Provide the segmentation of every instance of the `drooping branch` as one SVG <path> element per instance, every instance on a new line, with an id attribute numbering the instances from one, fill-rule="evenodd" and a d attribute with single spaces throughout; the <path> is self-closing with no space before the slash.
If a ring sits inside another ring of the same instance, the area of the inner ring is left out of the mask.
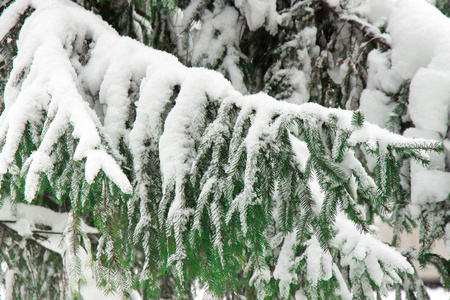
<path id="1" fill-rule="evenodd" d="M 271 275 L 279 254 L 274 239 L 298 232 L 300 239 L 294 243 L 296 251 L 285 249 L 289 253 L 302 253 L 292 259 L 312 270 L 326 265 L 326 280 L 337 282 L 342 275 L 329 257 L 335 251 L 340 251 L 348 239 L 337 219 L 340 214 L 362 228 L 368 228 L 357 200 L 358 192 L 388 199 L 396 185 L 386 186 L 389 182 L 397 182 L 398 169 L 393 152 L 398 151 L 422 160 L 424 149 L 443 150 L 440 143 L 398 136 L 367 122 L 359 112 L 325 108 L 316 104 L 296 105 L 278 101 L 262 93 L 244 97 L 219 73 L 201 68 L 187 68 L 170 55 L 150 48 L 118 34 L 92 14 L 77 7 L 52 5 L 45 1 L 33 1 L 34 15 L 25 21 L 18 45 L 18 51 L 5 93 L 5 110 L 0 119 L 0 171 L 3 175 L 2 193 L 21 192 L 30 203 L 40 191 L 50 190 L 60 203 L 69 198 L 72 222 L 56 232 L 68 232 L 75 286 L 80 280 L 77 248 L 80 244 L 80 215 L 85 212 L 91 214 L 101 236 L 97 247 L 95 267 L 100 282 L 108 289 L 127 293 L 137 269 L 141 281 L 154 283 L 169 272 L 178 280 L 182 290 L 184 282 L 196 279 L 207 282 L 218 295 L 223 287 L 235 287 L 237 275 L 244 267 L 259 296 L 268 295 L 266 289 L 275 282 Z M 375 181 L 358 161 L 353 150 L 362 148 L 374 156 L 379 172 Z M 321 289 L 317 275 L 306 271 L 307 281 L 314 283 L 304 288 L 311 294 L 324 295 L 333 288 Z M 8 25 L 21 4 L 25 10 L 30 3 L 19 0 L 0 18 L 0 27 Z M 365 282 L 376 281 L 375 290 L 384 288 L 391 283 L 364 274 Z M 401 261 L 386 272 L 409 272 L 409 266 Z M 364 255 L 356 257 L 359 264 L 346 263 L 358 269 L 367 261 Z M 364 252 L 371 255 L 368 259 L 376 260 L 376 245 Z M 316 250 L 320 252 L 320 264 L 308 255 Z M 361 241 L 372 240 L 369 236 L 357 233 Z M 345 257 L 350 261 L 358 252 Z M 382 211 L 383 203 L 376 209 Z"/>

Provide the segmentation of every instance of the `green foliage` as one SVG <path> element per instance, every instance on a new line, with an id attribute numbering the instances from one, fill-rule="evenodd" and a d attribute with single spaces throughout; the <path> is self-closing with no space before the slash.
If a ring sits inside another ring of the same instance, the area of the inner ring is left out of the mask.
<path id="1" fill-rule="evenodd" d="M 10 283 L 13 288 L 10 292 L 13 299 L 31 299 L 35 298 L 44 299 L 63 299 L 68 297 L 68 291 L 64 283 L 68 280 L 65 272 L 58 271 L 64 268 L 61 256 L 41 246 L 38 242 L 18 236 L 17 233 L 2 224 L 0 236 L 0 258 L 2 262 L 0 273 L 0 277 L 3 282 Z M 44 235 L 34 234 L 37 240 L 45 239 Z"/>
<path id="2" fill-rule="evenodd" d="M 449 262 L 430 251 L 435 240 L 444 237 L 443 227 L 449 222 L 448 201 L 425 209 L 419 220 L 422 246 L 419 252 L 405 251 L 401 255 L 370 236 L 373 220 L 378 217 L 394 226 L 393 246 L 397 246 L 397 235 L 416 226 L 408 210 L 410 194 L 405 166 L 412 159 L 424 164 L 430 161 L 423 151 L 444 152 L 443 143 L 402 138 L 369 124 L 360 110 L 349 112 L 308 104 L 298 106 L 276 101 L 262 94 L 246 98 L 239 96 L 220 96 L 203 86 L 199 98 L 189 99 L 198 106 L 183 114 L 189 121 L 180 136 L 188 141 L 179 150 L 189 153 L 176 167 L 175 176 L 163 172 L 161 140 L 170 124 L 169 116 L 185 110 L 183 95 L 193 87 L 158 69 L 157 75 L 145 77 L 146 84 L 155 84 L 162 95 L 152 94 L 151 111 L 156 112 L 136 153 L 129 134 L 136 126 L 143 90 L 141 78 L 131 76 L 127 101 L 131 103 L 124 126 L 126 134 L 113 144 L 97 124 L 101 141 L 95 150 L 102 150 L 116 161 L 134 189 L 131 194 L 124 193 L 102 169 L 91 181 L 86 178 L 87 159 L 75 160 L 75 153 L 81 141 L 70 122 L 47 154 L 55 160 L 50 170 L 40 172 L 35 194 L 27 198 L 27 180 L 34 154 L 41 147 L 44 137 L 55 123 L 55 116 L 44 110 L 39 117 L 26 123 L 12 161 L 2 179 L 0 193 L 15 204 L 31 200 L 36 204 L 69 214 L 68 226 L 62 235 L 67 247 L 66 273 L 50 273 L 55 264 L 62 270 L 62 262 L 34 244 L 29 245 L 4 228 L 6 250 L 0 247 L 3 260 L 11 267 L 16 255 L 32 255 L 37 266 L 21 259 L 16 265 L 24 275 L 16 278 L 15 297 L 56 298 L 67 293 L 65 285 L 74 298 L 81 297 L 80 288 L 86 282 L 80 253 L 86 253 L 99 287 L 127 299 L 134 289 L 144 298 L 191 298 L 193 285 L 198 282 L 216 296 L 267 299 L 290 299 L 299 294 L 311 299 L 370 299 L 376 292 L 380 298 L 389 288 L 404 289 L 408 299 L 428 299 L 424 286 L 405 259 L 418 259 L 421 264 L 433 264 L 441 274 L 443 287 L 449 288 Z M 239 42 L 225 44 L 217 61 L 190 61 L 189 35 L 194 21 L 202 20 L 202 15 L 217 16 L 233 3 L 195 2 L 197 10 L 177 35 L 172 23 L 176 4 L 169 1 L 132 1 L 126 12 L 138 12 L 151 24 L 152 34 L 146 37 L 151 46 L 178 54 L 187 64 L 214 67 L 252 93 L 262 90 L 279 99 L 300 103 L 309 101 L 336 108 L 358 108 L 360 95 L 366 84 L 366 57 L 370 49 L 390 46 L 355 19 L 346 19 L 345 6 L 331 7 L 327 1 L 288 3 L 279 0 L 281 20 L 278 36 L 263 27 L 253 31 L 239 19 L 242 30 Z M 407 114 L 408 82 L 393 98 L 394 105 L 388 119 L 388 128 L 400 134 L 409 126 Z M 82 47 L 72 49 L 83 67 L 90 63 L 90 54 L 96 41 L 83 38 Z M 0 79 L 9 77 L 16 48 L 4 39 L 5 67 L 0 67 Z M 51 287 L 44 291 L 39 280 L 24 294 L 18 288 L 42 266 L 42 277 Z M 102 15 L 114 19 L 118 12 L 110 1 L 101 1 L 95 6 Z M 80 83 L 79 88 L 92 103 L 106 110 L 108 105 L 100 102 L 100 91 L 93 94 Z M 195 83 L 216 79 L 212 72 L 196 77 L 199 69 L 189 69 Z M 19 88 L 29 74 L 25 66 L 19 76 L 9 80 Z M 83 222 L 98 229 L 99 234 L 87 235 L 83 230 Z M 340 82 L 330 74 L 343 66 L 346 71 Z M 229 58 L 231 53 L 242 80 L 236 80 Z M 300 76 L 309 81 L 308 90 L 298 90 Z M 130 18 L 120 32 L 132 35 Z M 16 40 L 20 24 L 9 32 L 9 38 Z M 5 137 L 0 143 L 2 149 L 7 141 Z M 236 6 L 232 11 L 244 14 Z M 348 33 L 348 43 L 341 42 Z M 141 30 L 149 24 L 143 21 Z"/>
<path id="3" fill-rule="evenodd" d="M 443 0 L 436 0 L 435 2 L 435 6 L 444 14 L 447 16 L 450 16 L 450 5 L 447 1 Z"/>
<path id="4" fill-rule="evenodd" d="M 32 13 L 33 9 L 28 9 L 21 15 L 21 19 L 3 38 L 0 42 L 0 99 L 2 100 L 0 106 L 0 111 L 3 111 L 4 107 L 3 101 L 4 91 L 10 73 L 12 69 L 12 61 L 14 57 L 17 53 L 17 48 L 14 41 L 16 41 L 18 37 L 21 28 L 25 19 Z M 0 6 L 0 14 L 7 7 L 8 3 L 5 3 Z"/>

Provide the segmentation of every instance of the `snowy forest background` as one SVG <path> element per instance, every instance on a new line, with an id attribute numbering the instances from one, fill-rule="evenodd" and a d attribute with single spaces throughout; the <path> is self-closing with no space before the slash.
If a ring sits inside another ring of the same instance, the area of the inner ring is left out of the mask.
<path id="1" fill-rule="evenodd" d="M 450 290 L 450 135 L 449 130 L 450 90 L 450 6 L 447 1 L 403 0 L 115 0 L 2 0 L 0 6 L 0 205 L 0 271 L 2 299 L 147 299 L 198 298 L 199 290 L 225 299 L 380 299 L 393 289 L 397 298 L 430 299 L 411 262 L 434 266 L 444 289 Z M 419 248 L 400 247 L 399 234 L 419 228 Z M 376 239 L 375 221 L 391 225 L 394 236 L 389 245 Z M 447 255 L 436 254 L 432 249 L 438 239 L 444 241 Z"/>

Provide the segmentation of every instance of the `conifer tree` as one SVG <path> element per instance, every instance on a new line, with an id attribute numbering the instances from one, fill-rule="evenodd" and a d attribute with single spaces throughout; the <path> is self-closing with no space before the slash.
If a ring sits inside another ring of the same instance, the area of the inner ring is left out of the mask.
<path id="1" fill-rule="evenodd" d="M 373 299 L 386 294 L 389 289 L 405 290 L 408 299 L 426 299 L 428 295 L 411 264 L 412 258 L 437 266 L 444 288 L 450 288 L 449 261 L 431 252 L 434 241 L 449 233 L 448 190 L 426 190 L 417 182 L 429 175 L 446 182 L 445 144 L 447 128 L 442 129 L 442 120 L 424 120 L 420 105 L 407 109 L 430 86 L 424 86 L 420 76 L 428 75 L 440 80 L 440 72 L 424 63 L 413 70 L 406 69 L 398 57 L 408 42 L 397 37 L 408 30 L 397 24 L 405 7 L 394 9 L 388 27 L 385 12 L 375 16 L 371 1 L 266 1 L 197 1 L 187 2 L 153 1 L 111 2 L 77 1 L 82 5 L 116 21 L 114 25 L 121 34 L 128 34 L 141 42 L 120 35 L 92 13 L 68 1 L 6 1 L 0 18 L 2 106 L 0 121 L 0 151 L 2 239 L 1 256 L 5 291 L 11 298 L 79 298 L 91 284 L 123 299 L 192 298 L 195 285 L 205 286 L 211 294 L 228 298 L 287 299 Z M 418 252 L 384 244 L 372 236 L 375 217 L 393 225 L 396 234 L 420 222 L 422 248 Z M 383 124 L 370 110 L 369 99 L 388 111 Z M 411 8 L 424 7 L 430 16 L 440 14 L 428 5 L 417 0 Z"/>

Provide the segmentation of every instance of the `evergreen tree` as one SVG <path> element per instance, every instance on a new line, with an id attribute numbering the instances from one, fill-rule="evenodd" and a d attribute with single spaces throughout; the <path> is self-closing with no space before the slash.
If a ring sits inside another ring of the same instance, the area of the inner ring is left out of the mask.
<path id="1" fill-rule="evenodd" d="M 229 298 L 268 299 L 373 299 L 387 293 L 388 289 L 405 290 L 408 299 L 426 299 L 428 295 L 411 264 L 412 258 L 436 266 L 444 287 L 450 289 L 449 261 L 431 251 L 434 241 L 445 236 L 450 240 L 447 141 L 448 100 L 445 95 L 447 74 L 444 64 L 448 44 L 443 43 L 450 22 L 433 7 L 419 0 L 377 4 L 373 1 L 178 1 L 76 1 L 107 19 L 126 38 L 119 34 L 93 14 L 67 0 L 39 1 L 4 1 L 0 23 L 1 54 L 0 76 L 2 108 L 0 127 L 1 218 L 2 222 L 1 257 L 6 296 L 19 299 L 81 297 L 92 285 L 123 298 L 192 298 L 195 285 L 205 286 L 211 294 Z M 421 249 L 396 249 L 398 232 L 411 229 L 418 223 L 421 230 Z M 371 236 L 375 217 L 393 225 L 395 234 L 391 247 Z M 409 56 L 404 53 L 417 38 L 425 43 Z M 415 21 L 428 26 L 422 32 L 409 25 Z M 432 77 L 433 86 L 423 79 Z"/>

